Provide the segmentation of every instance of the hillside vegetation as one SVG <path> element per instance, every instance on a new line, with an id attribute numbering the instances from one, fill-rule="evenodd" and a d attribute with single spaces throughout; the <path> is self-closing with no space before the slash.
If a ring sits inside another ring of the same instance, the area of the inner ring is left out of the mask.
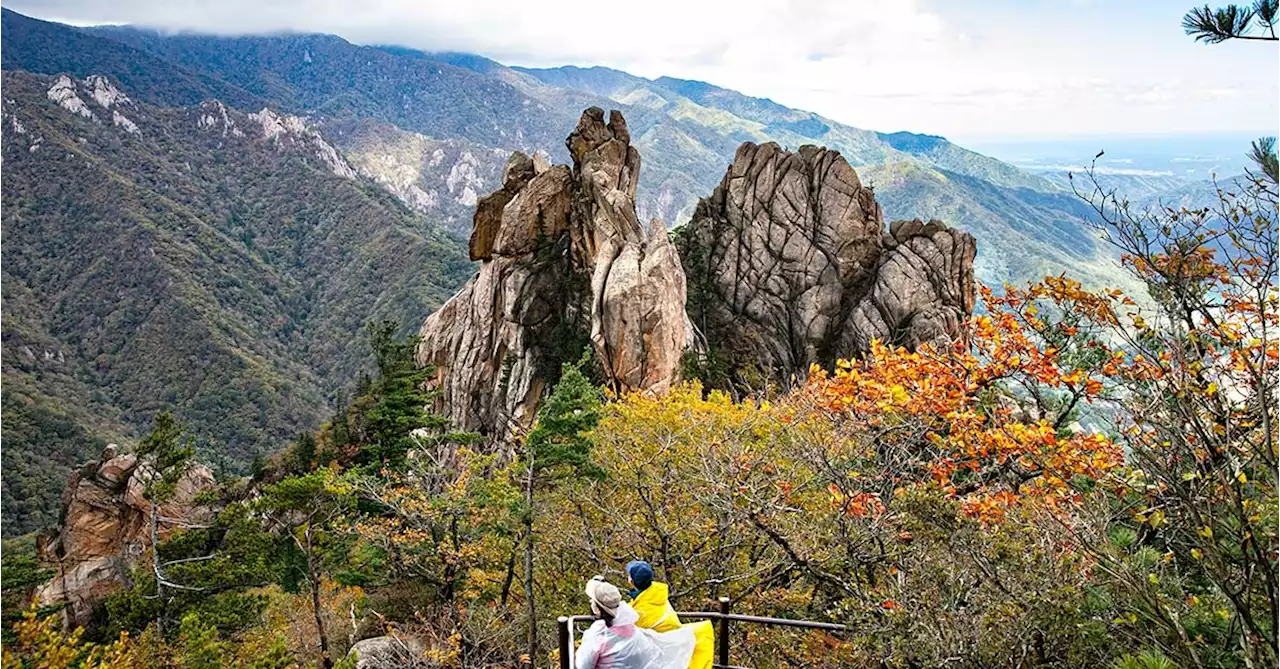
<path id="1" fill-rule="evenodd" d="M 71 112 L 48 98 L 56 78 L 14 72 L 4 72 L 4 213 L 5 533 L 22 533 L 48 523 L 68 465 L 89 455 L 99 439 L 132 435 L 161 409 L 172 408 L 187 422 L 210 457 L 237 469 L 318 423 L 365 362 L 358 335 L 370 319 L 393 318 L 411 324 L 451 295 L 472 270 L 459 244 L 370 181 L 337 174 L 315 154 L 314 138 L 292 132 L 266 137 L 263 122 L 213 103 L 197 108 L 167 108 L 123 101 L 105 109 L 92 98 L 89 84 L 77 82 L 74 89 L 89 116 Z M 31 422 L 34 428 L 9 432 L 11 421 Z M 112 123 L 112 113 L 124 117 L 135 129 Z M 49 491 L 32 496 L 16 494 L 27 487 Z M 51 432 L 67 439 L 50 449 Z M 40 426 L 70 420 L 81 427 Z"/>

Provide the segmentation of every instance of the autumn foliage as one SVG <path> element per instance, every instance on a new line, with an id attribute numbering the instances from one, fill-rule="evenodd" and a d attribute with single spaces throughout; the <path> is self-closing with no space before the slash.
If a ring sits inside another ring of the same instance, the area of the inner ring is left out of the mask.
<path id="1" fill-rule="evenodd" d="M 408 363 L 409 345 L 381 337 L 379 377 L 313 441 L 301 440 L 282 471 L 266 474 L 227 509 L 264 522 L 261 532 L 241 532 L 284 560 L 281 583 L 255 592 L 257 627 L 223 630 L 187 610 L 178 627 L 89 644 L 31 613 L 16 628 L 18 643 L 5 646 L 4 667 L 210 666 L 215 656 L 245 667 L 315 666 L 337 661 L 358 638 L 395 631 L 421 640 L 420 667 L 548 666 L 555 657 L 555 615 L 582 612 L 582 579 L 601 572 L 624 584 L 621 566 L 635 557 L 649 560 L 681 610 L 704 610 L 723 595 L 741 612 L 843 623 L 850 631 L 838 635 L 739 625 L 732 640 L 733 664 L 758 667 L 1262 667 L 1277 662 L 1277 365 L 1280 361 L 1275 185 L 1257 181 L 1222 190 L 1219 209 L 1135 211 L 1102 189 L 1092 193 L 1100 228 L 1144 293 L 1089 289 L 1067 276 L 982 292 L 982 305 L 959 342 L 907 350 L 876 341 L 863 357 L 812 370 L 806 382 L 773 400 L 739 400 L 691 381 L 660 395 L 641 393 L 608 400 L 571 364 L 525 440 L 492 450 L 425 413 L 424 374 Z"/>

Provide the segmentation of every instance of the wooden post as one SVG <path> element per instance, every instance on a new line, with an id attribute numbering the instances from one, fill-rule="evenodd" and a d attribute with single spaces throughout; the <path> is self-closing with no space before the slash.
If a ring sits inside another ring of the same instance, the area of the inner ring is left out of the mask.
<path id="1" fill-rule="evenodd" d="M 719 601 L 721 617 L 719 623 L 716 645 L 716 649 L 719 667 L 729 667 L 729 620 L 727 617 L 730 612 L 730 599 L 727 597 L 720 597 Z"/>
<path id="2" fill-rule="evenodd" d="M 561 615 L 557 620 L 559 628 L 559 665 L 561 669 L 571 669 L 570 660 L 570 652 L 571 642 L 570 635 L 571 627 L 569 618 Z"/>

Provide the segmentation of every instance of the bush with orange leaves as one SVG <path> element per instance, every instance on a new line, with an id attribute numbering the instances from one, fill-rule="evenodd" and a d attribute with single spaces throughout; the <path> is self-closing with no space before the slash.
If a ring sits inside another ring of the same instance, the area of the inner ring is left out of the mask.
<path id="1" fill-rule="evenodd" d="M 661 397 L 634 395 L 611 405 L 593 436 L 593 456 L 608 478 L 572 482 L 558 497 L 559 512 L 542 529 L 557 547 L 548 571 L 571 573 L 606 572 L 637 556 L 651 560 L 683 609 L 703 609 L 712 598 L 727 594 L 741 611 L 839 621 L 855 627 L 856 634 L 841 638 L 756 628 L 734 642 L 735 662 L 757 666 L 926 666 L 953 656 L 986 667 L 1019 655 L 1076 666 L 1095 666 L 1109 659 L 1107 623 L 1081 617 L 1090 580 L 1082 557 L 1069 550 L 1070 534 L 1053 516 L 1072 514 L 1093 487 L 1122 466 L 1122 452 L 1109 438 L 1073 426 L 1079 405 L 1100 398 L 1102 391 L 1073 355 L 1089 345 L 1081 333 L 1062 355 L 1050 354 L 991 298 L 990 314 L 974 324 L 972 349 L 901 351 L 877 344 L 865 360 L 841 363 L 832 375 L 815 370 L 807 386 L 776 403 L 734 402 L 726 395 L 686 384 Z"/>
<path id="2" fill-rule="evenodd" d="M 833 494 L 847 502 L 851 513 L 884 511 L 882 502 L 868 507 L 857 502 L 871 497 L 880 500 L 902 486 L 933 480 L 945 494 L 959 499 L 965 512 L 984 520 L 997 519 L 1009 505 L 1028 495 L 1053 505 L 1077 497 L 1076 478 L 1099 479 L 1123 464 L 1121 449 L 1104 434 L 1086 432 L 1075 422 L 1081 403 L 1099 399 L 1105 386 L 1081 361 L 1093 358 L 1084 352 L 1098 344 L 1079 331 L 1062 337 L 1061 346 L 1048 346 L 1023 327 L 1014 314 L 1002 308 L 1014 297 L 998 298 L 983 290 L 988 313 L 972 321 L 970 346 L 959 344 L 942 351 L 927 345 L 913 352 L 875 342 L 864 360 L 839 362 L 833 375 L 814 367 L 809 382 L 792 401 L 796 411 L 824 411 L 834 418 L 833 427 L 849 437 L 874 444 L 873 458 L 887 480 L 860 479 L 833 483 Z"/>

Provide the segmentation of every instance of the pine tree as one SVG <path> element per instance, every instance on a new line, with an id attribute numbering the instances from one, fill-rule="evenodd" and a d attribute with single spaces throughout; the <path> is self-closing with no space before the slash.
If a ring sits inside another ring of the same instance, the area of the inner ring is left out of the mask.
<path id="1" fill-rule="evenodd" d="M 524 587 L 527 606 L 527 652 L 530 659 L 538 656 L 533 574 L 535 489 L 558 478 L 574 475 L 600 478 L 605 473 L 590 460 L 591 440 L 585 435 L 599 423 L 601 412 L 601 390 L 590 382 L 582 370 L 590 364 L 591 351 L 587 348 L 577 363 L 563 363 L 560 379 L 538 413 L 536 424 L 525 440 L 526 477 L 523 515 L 524 535 Z"/>
<path id="2" fill-rule="evenodd" d="M 150 538 L 153 572 L 155 580 L 155 595 L 160 604 L 155 620 L 158 628 L 164 632 L 164 612 L 172 590 L 190 590 L 189 586 L 170 581 L 164 571 L 168 565 L 161 559 L 159 532 L 160 519 L 158 512 L 160 505 L 172 498 L 176 491 L 177 484 L 194 462 L 194 446 L 191 438 L 185 435 L 185 428 L 166 410 L 156 416 L 154 430 L 138 445 L 137 456 L 146 461 L 150 476 L 144 487 L 144 495 L 149 504 Z"/>
<path id="3" fill-rule="evenodd" d="M 144 489 L 145 496 L 153 505 L 168 501 L 176 490 L 176 484 L 193 464 L 195 452 L 192 439 L 185 436 L 185 429 L 170 412 L 166 411 L 156 415 L 154 429 L 138 446 L 136 455 L 147 461 L 152 474 Z"/>
<path id="4" fill-rule="evenodd" d="M 377 378 L 368 380 L 366 389 L 350 409 L 357 414 L 355 422 L 360 428 L 358 434 L 350 435 L 359 445 L 357 463 L 365 466 L 401 468 L 407 454 L 416 444 L 412 433 L 422 428 L 442 429 L 447 424 L 441 417 L 431 414 L 427 408 L 435 396 L 424 388 L 431 375 L 430 368 L 419 368 L 414 358 L 417 339 L 398 340 L 394 335 L 399 325 L 390 320 L 377 324 L 369 323 L 367 331 L 377 366 Z"/>
<path id="5" fill-rule="evenodd" d="M 296 472 L 305 473 L 311 470 L 316 454 L 316 448 L 317 444 L 314 435 L 310 433 L 301 433 L 295 443 L 291 452 L 292 467 Z"/>
<path id="6" fill-rule="evenodd" d="M 292 547 L 302 556 L 303 578 L 309 591 L 313 617 L 320 645 L 322 664 L 327 669 L 333 666 L 330 644 L 321 609 L 322 575 L 330 552 L 340 556 L 341 551 L 332 549 L 343 544 L 340 529 L 337 524 L 355 505 L 354 488 L 338 477 L 334 470 L 322 469 L 315 472 L 285 479 L 278 483 L 264 488 L 257 507 L 272 528 L 292 543 Z"/>
<path id="7" fill-rule="evenodd" d="M 1218 44 L 1231 40 L 1279 41 L 1276 30 L 1277 15 L 1280 10 L 1280 0 L 1256 0 L 1252 6 L 1234 4 L 1213 10 L 1207 5 L 1193 9 L 1185 14 L 1182 23 L 1185 32 L 1196 40 L 1209 44 Z M 1276 137 L 1261 137 L 1252 143 L 1249 157 L 1261 171 L 1260 175 L 1249 172 L 1250 179 L 1265 188 L 1268 181 L 1273 189 L 1280 181 L 1280 164 L 1277 160 Z"/>

